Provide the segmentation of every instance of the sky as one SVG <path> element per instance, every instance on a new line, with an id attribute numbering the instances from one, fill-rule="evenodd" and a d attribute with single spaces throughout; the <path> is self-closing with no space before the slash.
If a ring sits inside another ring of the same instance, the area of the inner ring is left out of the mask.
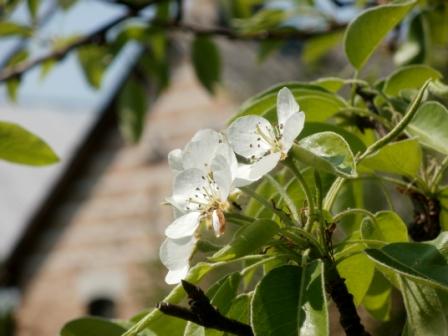
<path id="1" fill-rule="evenodd" d="M 39 206 L 63 170 L 66 163 L 98 116 L 101 109 L 109 99 L 110 94 L 119 83 L 138 52 L 136 45 L 128 45 L 109 68 L 100 90 L 93 90 L 87 84 L 82 75 L 75 55 L 70 56 L 53 69 L 44 80 L 40 80 L 40 69 L 36 68 L 25 75 L 22 79 L 17 103 L 12 103 L 7 99 L 4 86 L 0 84 L 0 120 L 14 122 L 37 134 L 49 144 L 61 158 L 61 162 L 53 166 L 40 168 L 17 165 L 0 160 L 0 260 L 8 256 L 30 217 Z M 98 1 L 80 0 L 73 8 L 66 12 L 58 12 L 50 19 L 37 40 L 31 43 L 31 58 L 46 52 L 40 45 L 48 38 L 85 33 L 97 28 L 120 14 L 121 9 Z M 10 39 L 0 42 L 0 61 L 8 52 L 18 41 Z M 27 22 L 27 12 L 21 7 L 13 15 L 18 22 Z"/>

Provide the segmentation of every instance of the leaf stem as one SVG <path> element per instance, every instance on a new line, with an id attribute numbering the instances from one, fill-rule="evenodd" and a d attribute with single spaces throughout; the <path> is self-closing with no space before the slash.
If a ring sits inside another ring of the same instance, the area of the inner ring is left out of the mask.
<path id="1" fill-rule="evenodd" d="M 360 208 L 354 208 L 352 209 L 348 209 L 341 212 L 334 216 L 333 219 L 334 222 L 338 222 L 342 220 L 344 217 L 353 215 L 360 214 L 364 215 L 372 219 L 372 221 L 376 223 L 376 219 L 374 215 L 370 211 Z"/>

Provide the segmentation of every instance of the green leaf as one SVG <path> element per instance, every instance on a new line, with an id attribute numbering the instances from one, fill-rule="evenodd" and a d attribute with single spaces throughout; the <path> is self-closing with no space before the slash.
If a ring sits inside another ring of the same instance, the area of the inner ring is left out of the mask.
<path id="1" fill-rule="evenodd" d="M 128 79 L 119 95 L 117 107 L 120 120 L 120 128 L 125 138 L 132 143 L 137 143 L 143 133 L 146 113 L 148 110 L 148 93 L 144 84 L 134 79 Z"/>
<path id="2" fill-rule="evenodd" d="M 399 65 L 408 64 L 413 64 L 426 63 L 428 59 L 430 46 L 430 36 L 427 21 L 423 13 L 419 13 L 413 17 L 409 25 L 408 34 L 406 41 L 400 45 L 394 56 L 394 62 Z"/>
<path id="3" fill-rule="evenodd" d="M 414 0 L 378 6 L 364 11 L 348 26 L 345 36 L 345 52 L 351 64 L 358 70 L 362 68 L 368 60 L 380 43 L 386 36 L 406 15 L 413 7 L 417 1 Z"/>
<path id="4" fill-rule="evenodd" d="M 442 74 L 438 71 L 426 65 L 410 65 L 399 69 L 392 73 L 386 81 L 383 90 L 386 94 L 391 96 L 395 96 L 399 94 L 401 90 L 406 89 L 419 89 L 429 78 L 434 80 L 442 78 Z"/>
<path id="5" fill-rule="evenodd" d="M 48 144 L 38 137 L 20 126 L 16 124 L 7 122 L 0 122 L 0 159 L 15 163 L 37 166 L 41 166 L 53 164 L 59 161 L 58 157 L 48 145 Z"/>
<path id="6" fill-rule="evenodd" d="M 322 133 L 317 133 L 300 140 L 299 145 L 294 145 L 291 151 L 293 157 L 299 161 L 323 171 L 344 177 L 352 178 L 357 176 L 354 158 L 349 146 L 345 140 L 339 135 L 333 132 L 320 132 Z"/>
<path id="7" fill-rule="evenodd" d="M 350 147 L 351 151 L 355 154 L 366 149 L 366 145 L 363 142 L 358 136 L 347 130 L 341 127 L 327 123 L 313 122 L 306 122 L 303 131 L 299 134 L 298 139 L 300 140 L 306 137 L 316 133 L 327 131 L 333 132 L 338 134 L 346 140 Z"/>
<path id="8" fill-rule="evenodd" d="M 279 231 L 279 227 L 274 221 L 265 219 L 259 219 L 252 223 L 242 226 L 235 234 L 232 241 L 222 249 L 213 255 L 209 260 L 216 261 L 223 261 L 236 258 L 253 253 L 271 241 L 274 235 Z"/>
<path id="9" fill-rule="evenodd" d="M 36 20 L 39 7 L 40 3 L 40 0 L 27 0 L 27 4 L 28 10 L 33 21 L 35 21 Z"/>
<path id="10" fill-rule="evenodd" d="M 390 320 L 390 318 L 392 307 L 392 301 L 391 297 L 392 287 L 386 279 L 379 271 L 375 270 L 374 276 L 372 280 L 369 288 L 364 298 L 362 303 L 365 309 L 376 319 L 380 321 L 386 321 Z"/>
<path id="11" fill-rule="evenodd" d="M 15 77 L 6 81 L 6 86 L 8 97 L 12 102 L 17 102 L 18 90 L 20 86 L 20 79 L 16 77 Z"/>
<path id="12" fill-rule="evenodd" d="M 428 243 L 434 245 L 447 260 L 448 260 L 448 233 L 446 230 L 445 232 L 441 232 L 437 238 L 431 241 L 428 241 Z"/>
<path id="13" fill-rule="evenodd" d="M 60 336 L 97 336 L 101 335 L 114 336 L 121 336 L 126 330 L 122 327 L 107 320 L 93 317 L 86 317 L 78 319 L 69 322 L 65 324 L 60 333 Z"/>
<path id="14" fill-rule="evenodd" d="M 247 294 L 242 294 L 233 300 L 230 308 L 227 314 L 227 317 L 233 319 L 237 320 L 243 323 L 250 323 L 250 303 L 252 299 L 252 292 Z"/>
<path id="15" fill-rule="evenodd" d="M 325 77 L 323 78 L 317 79 L 316 81 L 312 82 L 312 83 L 321 87 L 331 92 L 335 93 L 337 92 L 345 85 L 346 81 L 343 79 L 336 77 Z"/>
<path id="16" fill-rule="evenodd" d="M 32 30 L 30 27 L 18 24 L 14 22 L 7 21 L 3 21 L 1 22 L 0 23 L 0 37 L 14 36 L 29 37 L 32 35 Z"/>
<path id="17" fill-rule="evenodd" d="M 358 253 L 360 254 L 355 254 L 337 263 L 337 269 L 341 277 L 345 279 L 345 282 L 350 293 L 353 295 L 355 304 L 358 305 L 361 303 L 369 288 L 374 275 L 375 265 L 364 253 Z"/>
<path id="18" fill-rule="evenodd" d="M 380 266 L 384 267 L 404 276 L 419 283 L 433 287 L 448 290 L 448 268 L 447 261 L 434 246 L 423 243 L 393 243 L 378 249 L 368 249 L 364 252 Z"/>
<path id="19" fill-rule="evenodd" d="M 238 286 L 240 285 L 241 276 L 239 272 L 232 273 L 227 275 L 216 283 L 208 290 L 207 295 L 209 297 L 211 304 L 217 308 L 220 312 L 222 314 L 226 315 L 231 306 L 233 298 L 237 295 Z M 222 333 L 216 330 L 208 329 L 190 322 L 188 322 L 183 336 L 217 336 L 222 335 Z"/>
<path id="20" fill-rule="evenodd" d="M 365 217 L 361 225 L 361 238 L 367 240 L 376 240 L 382 242 L 392 243 L 399 242 L 408 242 L 409 240 L 406 225 L 396 212 L 390 211 L 380 211 L 375 214 L 375 222 L 369 217 Z M 366 242 L 367 245 L 371 247 L 378 246 L 370 242 Z M 378 245 L 382 247 L 382 244 Z"/>
<path id="21" fill-rule="evenodd" d="M 399 282 L 402 295 L 407 314 L 407 335 L 412 335 L 416 336 L 423 335 L 446 335 L 448 324 L 446 314 L 443 308 L 436 290 L 430 287 L 418 283 L 404 276 L 398 275 Z"/>
<path id="22" fill-rule="evenodd" d="M 78 59 L 86 79 L 91 86 L 96 89 L 100 88 L 102 80 L 104 73 L 111 61 L 111 56 L 107 51 L 105 47 L 93 45 L 90 45 L 82 47 L 78 50 Z"/>
<path id="23" fill-rule="evenodd" d="M 316 261 L 303 268 L 290 265 L 275 268 L 264 277 L 256 287 L 251 306 L 252 327 L 256 336 L 312 335 L 317 336 L 329 334 L 328 316 L 326 298 L 324 290 L 322 266 L 321 261 Z"/>
<path id="24" fill-rule="evenodd" d="M 197 77 L 204 87 L 211 93 L 213 93 L 216 85 L 220 81 L 221 66 L 221 62 L 218 48 L 216 46 L 212 40 L 204 36 L 197 36 L 194 40 L 192 46 L 192 61 Z"/>
<path id="25" fill-rule="evenodd" d="M 412 177 L 416 176 L 419 171 L 422 160 L 422 150 L 417 140 L 413 139 L 407 139 L 397 142 L 389 143 L 376 152 L 363 159 L 359 164 L 364 167 L 381 172 L 402 175 Z"/>
<path id="26" fill-rule="evenodd" d="M 430 101 L 430 102 L 426 102 L 421 105 L 413 119 L 407 128 L 407 132 L 415 137 L 424 145 L 448 156 L 448 111 L 441 103 Z"/>
<path id="27" fill-rule="evenodd" d="M 302 58 L 305 63 L 313 63 L 319 60 L 323 56 L 327 54 L 330 50 L 339 45 L 343 37 L 343 32 L 335 32 L 329 33 L 312 38 L 306 41 L 305 45 L 302 52 Z"/>

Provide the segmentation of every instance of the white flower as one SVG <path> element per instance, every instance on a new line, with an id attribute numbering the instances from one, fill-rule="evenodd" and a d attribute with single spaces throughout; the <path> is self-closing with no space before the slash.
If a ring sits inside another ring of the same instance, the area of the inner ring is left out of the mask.
<path id="1" fill-rule="evenodd" d="M 290 90 L 285 87 L 279 91 L 277 98 L 277 116 L 278 124 L 275 128 L 263 117 L 250 115 L 239 118 L 232 123 L 227 132 L 229 141 L 235 153 L 249 160 L 251 164 L 243 164 L 238 167 L 237 175 L 235 185 L 240 186 L 249 184 L 257 180 L 276 167 L 277 163 L 281 160 L 285 159 L 296 138 L 303 129 L 305 120 L 305 114 L 300 112 L 300 108 Z"/>
<path id="2" fill-rule="evenodd" d="M 205 129 L 197 132 L 183 150 L 179 149 L 172 150 L 168 155 L 168 160 L 170 167 L 175 174 L 179 173 L 184 170 L 192 168 L 197 168 L 203 170 L 208 173 L 210 170 L 210 166 L 212 161 L 217 155 L 221 155 L 226 159 L 232 170 L 232 172 L 236 172 L 237 166 L 237 161 L 234 153 L 223 134 L 210 129 Z"/>
<path id="3" fill-rule="evenodd" d="M 224 156 L 217 155 L 212 161 L 208 172 L 197 168 L 193 168 L 187 169 L 179 173 L 175 178 L 173 190 L 173 195 L 167 201 L 183 214 L 175 219 L 173 223 L 169 225 L 165 231 L 167 237 L 173 239 L 177 239 L 194 235 L 199 225 L 201 220 L 212 226 L 217 236 L 223 234 L 225 227 L 225 219 L 223 213 L 229 206 L 227 199 L 232 188 L 232 172 L 228 162 Z"/>
<path id="4" fill-rule="evenodd" d="M 180 282 L 180 280 L 184 279 L 188 272 L 189 268 L 189 260 L 195 246 L 197 239 L 193 236 L 177 239 L 173 239 L 167 238 L 161 245 L 159 253 L 161 261 L 169 270 L 165 278 L 166 284 L 176 284 Z"/>

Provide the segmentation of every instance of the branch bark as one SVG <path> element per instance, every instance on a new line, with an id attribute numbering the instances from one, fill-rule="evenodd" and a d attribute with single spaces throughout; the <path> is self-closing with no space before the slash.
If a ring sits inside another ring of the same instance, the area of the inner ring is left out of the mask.
<path id="1" fill-rule="evenodd" d="M 186 281 L 182 281 L 182 284 L 188 296 L 190 309 L 185 308 L 180 306 L 164 302 L 159 303 L 157 307 L 164 314 L 183 319 L 204 327 L 218 330 L 240 336 L 254 336 L 250 326 L 239 321 L 228 318 L 223 315 L 214 307 L 213 307 L 208 298 L 201 289 Z"/>

